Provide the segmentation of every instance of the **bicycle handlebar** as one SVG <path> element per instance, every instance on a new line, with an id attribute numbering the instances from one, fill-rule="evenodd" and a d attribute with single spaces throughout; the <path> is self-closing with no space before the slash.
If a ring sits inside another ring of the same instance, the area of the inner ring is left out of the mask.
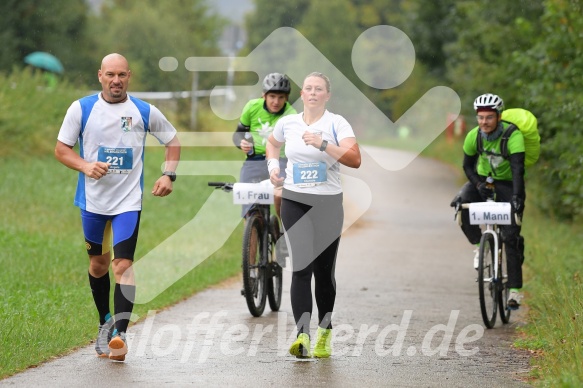
<path id="1" fill-rule="evenodd" d="M 233 188 L 233 183 L 221 182 L 208 182 L 208 186 L 213 187 L 214 187 L 217 189 L 221 189 L 227 191 L 231 191 Z"/>

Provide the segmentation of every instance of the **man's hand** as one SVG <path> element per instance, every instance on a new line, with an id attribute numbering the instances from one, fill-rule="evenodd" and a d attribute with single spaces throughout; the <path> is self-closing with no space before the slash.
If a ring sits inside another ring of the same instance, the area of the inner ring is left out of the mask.
<path id="1" fill-rule="evenodd" d="M 83 169 L 83 173 L 87 176 L 96 180 L 98 180 L 107 174 L 108 169 L 111 163 L 99 162 L 95 162 L 87 163 Z"/>
<path id="2" fill-rule="evenodd" d="M 487 187 L 487 183 L 485 182 L 481 182 L 478 186 L 477 188 L 480 195 L 483 201 L 486 201 L 494 196 L 494 190 L 491 190 L 493 189 Z"/>
<path id="3" fill-rule="evenodd" d="M 253 149 L 253 143 L 251 143 L 244 139 L 242 139 L 240 143 L 240 146 L 241 150 L 247 154 L 248 153 Z"/>
<path id="4" fill-rule="evenodd" d="M 169 195 L 173 190 L 173 186 L 169 176 L 163 175 L 155 182 L 152 192 L 153 195 L 163 197 Z"/>
<path id="5" fill-rule="evenodd" d="M 520 197 L 517 195 L 513 195 L 511 202 L 511 206 L 513 211 L 517 214 L 522 217 L 522 216 L 524 209 L 524 200 Z"/>

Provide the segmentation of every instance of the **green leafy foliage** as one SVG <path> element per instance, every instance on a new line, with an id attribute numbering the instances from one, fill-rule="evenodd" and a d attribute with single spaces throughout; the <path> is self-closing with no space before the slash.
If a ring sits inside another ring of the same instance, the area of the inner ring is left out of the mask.
<path id="1" fill-rule="evenodd" d="M 101 37 L 96 47 L 96 67 L 103 56 L 113 52 L 119 52 L 128 58 L 133 74 L 140 74 L 132 83 L 132 90 L 161 91 L 169 91 L 190 90 L 192 79 L 191 72 L 181 66 L 187 58 L 194 56 L 219 56 L 217 44 L 221 29 L 225 22 L 216 16 L 211 15 L 205 1 L 201 0 L 177 0 L 169 2 L 162 2 L 153 0 L 137 1 L 116 0 L 102 10 L 101 14 L 92 18 L 90 30 Z M 178 60 L 179 66 L 175 71 L 160 71 L 159 60 L 164 57 L 173 57 Z"/>
<path id="2" fill-rule="evenodd" d="M 525 55 L 514 55 L 512 70 L 529 77 L 518 77 L 517 84 L 526 103 L 536 112 L 539 119 L 543 142 L 541 162 L 533 174 L 540 197 L 538 202 L 543 209 L 564 219 L 575 221 L 583 220 L 583 178 L 582 174 L 583 156 L 583 133 L 578 129 L 583 117 L 583 80 L 580 76 L 583 72 L 583 41 L 581 37 L 583 22 L 581 15 L 583 7 L 580 1 L 549 0 L 544 2 L 545 10 L 541 23 L 542 33 Z"/>
<path id="3" fill-rule="evenodd" d="M 93 46 L 93 37 L 86 34 L 86 28 L 89 8 L 84 0 L 63 0 L 54 2 L 35 0 L 5 0 L 0 3 L 0 47 L 0 71 L 10 71 L 14 65 L 24 66 L 23 60 L 26 55 L 36 51 L 45 51 L 51 53 L 60 59 L 64 66 L 69 80 L 76 80 L 91 63 L 89 47 Z"/>
<path id="4" fill-rule="evenodd" d="M 493 7 L 491 2 L 483 0 L 470 0 L 472 1 L 456 2 L 454 14 L 450 18 L 452 28 L 455 33 L 455 40 L 444 46 L 447 57 L 447 77 L 452 86 L 461 97 L 463 110 L 473 117 L 472 102 L 478 95 L 489 92 L 501 95 L 507 107 L 519 107 L 524 105 L 526 100 L 520 91 L 514 89 L 514 81 L 522 75 L 511 71 L 511 62 L 513 57 L 522 55 L 532 44 L 533 37 L 541 30 L 539 19 L 542 13 L 542 5 L 540 0 L 532 1 L 499 2 Z"/>
<path id="5" fill-rule="evenodd" d="M 255 8 L 259 11 L 249 14 L 245 22 L 248 35 L 248 47 L 245 51 L 250 51 L 258 45 L 277 28 L 284 27 L 292 27 L 296 28 L 302 21 L 310 5 L 310 0 L 300 0 L 281 2 L 276 2 L 269 0 L 255 0 Z"/>
<path id="6" fill-rule="evenodd" d="M 63 119 L 64 114 L 73 100 L 83 96 L 83 91 L 74 91 L 69 83 L 61 82 L 53 87 L 49 87 L 43 73 L 39 71 L 34 72 L 29 69 L 15 70 L 9 75 L 0 74 L 0 123 L 0 135 L 3 140 L 0 146 L 0 156 L 4 157 L 28 155 L 27 156 L 51 153 L 54 148 L 57 134 Z"/>

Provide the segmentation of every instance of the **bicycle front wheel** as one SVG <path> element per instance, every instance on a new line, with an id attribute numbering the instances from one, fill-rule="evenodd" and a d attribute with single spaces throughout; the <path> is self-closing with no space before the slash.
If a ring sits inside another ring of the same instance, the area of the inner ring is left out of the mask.
<path id="1" fill-rule="evenodd" d="M 498 296 L 497 288 L 494 280 L 494 261 L 495 257 L 494 246 L 494 239 L 491 234 L 486 233 L 482 235 L 480 248 L 478 275 L 479 295 L 481 312 L 484 324 L 490 329 L 493 328 L 496 320 Z"/>
<path id="2" fill-rule="evenodd" d="M 276 242 L 281 236 L 278 218 L 272 215 L 270 219 L 270 232 L 269 239 L 268 254 L 271 259 L 268 265 L 270 270 L 269 271 L 267 282 L 267 292 L 270 309 L 273 311 L 278 311 L 281 305 L 282 295 L 282 285 L 283 271 L 277 260 L 276 250 Z"/>
<path id="3" fill-rule="evenodd" d="M 242 273 L 243 279 L 243 293 L 245 297 L 249 311 L 253 316 L 257 317 L 261 316 L 265 308 L 266 300 L 266 260 L 262 256 L 263 248 L 262 235 L 264 226 L 262 218 L 256 214 L 252 214 L 247 218 L 244 232 L 243 241 Z"/>

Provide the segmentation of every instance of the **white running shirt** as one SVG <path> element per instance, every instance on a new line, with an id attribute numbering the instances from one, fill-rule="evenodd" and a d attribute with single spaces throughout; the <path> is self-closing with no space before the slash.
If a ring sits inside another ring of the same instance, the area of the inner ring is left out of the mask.
<path id="1" fill-rule="evenodd" d="M 90 178 L 80 172 L 74 204 L 89 212 L 105 215 L 115 215 L 130 211 L 141 211 L 143 190 L 143 162 L 146 133 L 150 132 L 163 144 L 170 142 L 176 134 L 176 130 L 160 111 L 152 105 L 131 96 L 123 103 L 111 104 L 104 101 L 100 93 L 73 102 L 66 114 L 58 135 L 58 140 L 72 148 L 78 141 L 80 157 L 89 162 L 97 162 L 100 147 L 102 155 L 101 161 L 111 162 L 110 173 L 98 180 Z M 84 119 L 86 124 L 82 129 Z M 148 121 L 146 127 L 144 121 Z M 115 171 L 124 173 L 113 173 Z"/>
<path id="2" fill-rule="evenodd" d="M 285 142 L 285 153 L 288 160 L 286 168 L 286 178 L 284 182 L 284 187 L 295 192 L 314 194 L 325 194 L 329 195 L 342 193 L 342 189 L 339 169 L 341 165 L 336 159 L 312 146 L 304 143 L 302 136 L 305 131 L 322 131 L 322 139 L 336 145 L 345 138 L 355 137 L 352 127 L 344 117 L 330 112 L 326 110 L 321 118 L 315 123 L 308 125 L 303 121 L 303 113 L 293 114 L 283 117 L 277 122 L 273 132 L 274 138 L 280 142 Z M 313 162 L 325 162 L 327 171 L 327 181 L 310 187 L 301 187 L 294 184 L 293 171 L 294 163 L 311 163 Z"/>

